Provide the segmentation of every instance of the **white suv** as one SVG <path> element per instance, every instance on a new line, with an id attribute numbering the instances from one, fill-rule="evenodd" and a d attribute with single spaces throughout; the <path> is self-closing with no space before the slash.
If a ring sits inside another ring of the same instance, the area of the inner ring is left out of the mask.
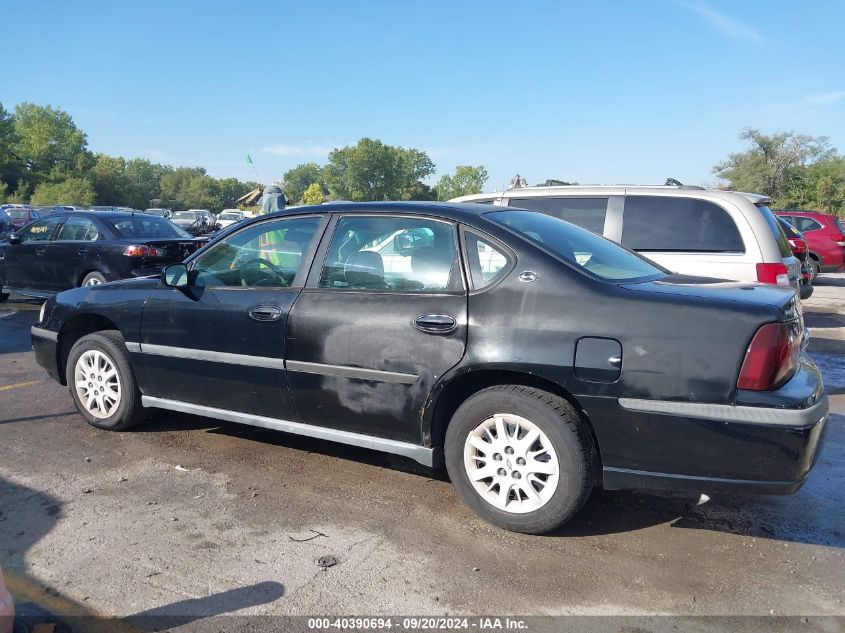
<path id="1" fill-rule="evenodd" d="M 549 186 L 514 188 L 501 193 L 486 193 L 455 198 L 452 202 L 470 202 L 531 209 L 560 218 L 604 236 L 642 254 L 673 272 L 731 280 L 752 281 L 790 285 L 800 294 L 801 264 L 792 254 L 788 241 L 767 206 L 770 200 L 765 196 L 692 187 L 667 185 L 663 186 Z"/>

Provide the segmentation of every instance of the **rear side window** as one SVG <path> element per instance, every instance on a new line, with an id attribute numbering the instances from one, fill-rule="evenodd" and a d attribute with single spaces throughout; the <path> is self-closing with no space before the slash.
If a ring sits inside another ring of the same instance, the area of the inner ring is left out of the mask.
<path id="1" fill-rule="evenodd" d="M 60 229 L 56 239 L 60 241 L 64 240 L 75 241 L 94 241 L 98 239 L 99 235 L 98 229 L 90 219 L 78 216 L 74 216 L 67 219 Z"/>
<path id="2" fill-rule="evenodd" d="M 799 231 L 804 232 L 816 230 L 821 229 L 822 225 L 818 222 L 811 218 L 800 216 L 794 216 L 794 224 L 798 229 Z"/>
<path id="3" fill-rule="evenodd" d="M 512 267 L 513 261 L 509 254 L 500 246 L 467 230 L 465 234 L 465 244 L 467 261 L 470 271 L 473 290 L 480 290 L 497 282 L 509 273 Z"/>
<path id="4" fill-rule="evenodd" d="M 744 253 L 745 249 L 743 241 L 733 220 L 727 212 L 717 205 L 707 201 L 692 198 L 645 196 L 627 196 L 625 202 L 623 221 L 622 244 L 636 251 L 693 252 L 725 252 Z"/>
<path id="5" fill-rule="evenodd" d="M 604 227 L 608 201 L 608 198 L 563 198 L 529 197 L 527 198 L 510 198 L 509 206 L 534 210 L 566 221 L 601 235 L 604 231 Z"/>

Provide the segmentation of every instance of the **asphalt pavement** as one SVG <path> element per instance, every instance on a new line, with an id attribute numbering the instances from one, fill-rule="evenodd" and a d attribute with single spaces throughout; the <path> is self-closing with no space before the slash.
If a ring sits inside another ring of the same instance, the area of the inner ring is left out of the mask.
<path id="1" fill-rule="evenodd" d="M 220 614 L 276 615 L 353 614 L 538 614 L 845 615 L 845 324 L 845 274 L 821 276 L 814 297 L 805 303 L 805 317 L 812 330 L 810 349 L 825 374 L 833 408 L 825 446 L 807 483 L 796 495 L 785 497 L 715 495 L 701 506 L 691 497 L 598 491 L 572 523 L 553 535 L 538 537 L 505 532 L 486 524 L 461 504 L 446 476 L 399 457 L 181 414 L 160 412 L 132 433 L 108 433 L 91 428 L 76 414 L 68 392 L 36 365 L 30 348 L 29 325 L 37 319 L 39 302 L 12 300 L 0 306 L 0 561 L 10 588 L 24 611 L 91 616 L 177 616 L 185 623 Z"/>

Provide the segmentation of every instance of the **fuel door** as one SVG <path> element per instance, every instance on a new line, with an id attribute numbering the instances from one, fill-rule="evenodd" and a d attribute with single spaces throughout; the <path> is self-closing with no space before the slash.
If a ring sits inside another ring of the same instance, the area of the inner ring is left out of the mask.
<path id="1" fill-rule="evenodd" d="M 575 354 L 574 369 L 575 376 L 580 380 L 589 382 L 610 383 L 616 382 L 621 375 L 622 361 L 622 349 L 620 343 L 614 339 L 591 337 L 584 337 L 577 341 Z"/>

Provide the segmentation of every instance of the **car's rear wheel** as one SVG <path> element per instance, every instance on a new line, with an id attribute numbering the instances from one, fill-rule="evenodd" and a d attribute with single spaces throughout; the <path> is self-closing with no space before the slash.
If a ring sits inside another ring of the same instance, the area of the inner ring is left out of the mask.
<path id="1" fill-rule="evenodd" d="M 98 428 L 112 430 L 125 430 L 139 423 L 143 418 L 145 413 L 141 403 L 141 397 L 122 336 L 117 331 L 103 331 L 84 336 L 75 343 L 69 354 L 66 370 L 67 381 L 71 395 L 79 412 L 88 423 Z"/>
<path id="2" fill-rule="evenodd" d="M 445 445 L 446 466 L 452 481 L 464 501 L 483 518 L 504 529 L 533 534 L 545 533 L 561 526 L 577 512 L 589 496 L 594 483 L 595 448 L 589 430 L 575 409 L 564 399 L 542 390 L 518 385 L 503 385 L 484 389 L 466 400 L 455 413 L 447 430 Z"/>
<path id="3" fill-rule="evenodd" d="M 101 284 L 106 283 L 106 279 L 99 271 L 94 271 L 87 274 L 83 279 L 80 286 L 92 286 Z"/>

